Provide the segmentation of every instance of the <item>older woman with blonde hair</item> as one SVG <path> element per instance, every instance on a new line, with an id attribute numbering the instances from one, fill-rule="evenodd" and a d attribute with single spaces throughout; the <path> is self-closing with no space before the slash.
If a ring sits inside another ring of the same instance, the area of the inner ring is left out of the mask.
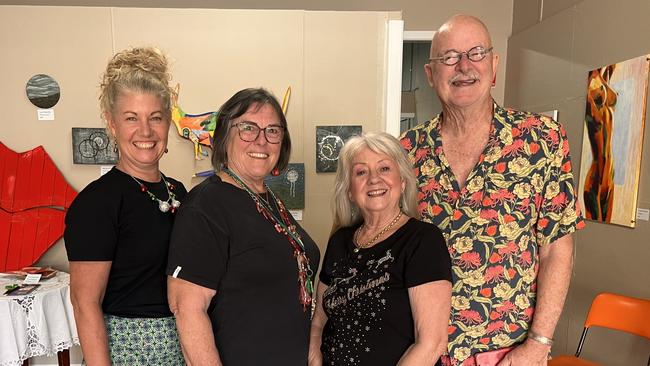
<path id="1" fill-rule="evenodd" d="M 413 170 L 398 140 L 385 133 L 370 133 L 347 140 L 340 154 L 335 185 L 333 233 L 329 241 L 318 286 L 316 311 L 312 323 L 309 365 L 433 365 L 446 348 L 451 286 L 450 260 L 442 234 L 436 226 L 419 221 L 416 200 L 417 187 Z"/>

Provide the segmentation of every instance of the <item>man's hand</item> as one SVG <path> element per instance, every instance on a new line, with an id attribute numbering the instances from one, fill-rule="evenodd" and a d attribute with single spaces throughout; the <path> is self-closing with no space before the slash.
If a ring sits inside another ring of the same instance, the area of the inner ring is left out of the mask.
<path id="1" fill-rule="evenodd" d="M 546 366 L 547 364 L 550 347 L 529 339 L 508 353 L 501 362 L 496 365 L 498 366 Z"/>

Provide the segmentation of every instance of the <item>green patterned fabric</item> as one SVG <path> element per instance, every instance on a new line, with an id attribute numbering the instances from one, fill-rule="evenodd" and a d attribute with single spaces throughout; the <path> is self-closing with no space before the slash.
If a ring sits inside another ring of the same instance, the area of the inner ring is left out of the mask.
<path id="1" fill-rule="evenodd" d="M 104 315 L 108 338 L 110 355 L 113 365 L 145 366 L 176 366 L 185 365 L 178 337 L 174 317 L 160 318 L 126 318 L 109 315 Z"/>

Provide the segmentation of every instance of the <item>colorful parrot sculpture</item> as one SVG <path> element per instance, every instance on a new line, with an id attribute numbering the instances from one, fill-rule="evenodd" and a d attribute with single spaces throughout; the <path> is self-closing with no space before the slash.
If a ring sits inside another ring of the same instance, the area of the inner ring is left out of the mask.
<path id="1" fill-rule="evenodd" d="M 203 156 L 208 156 L 207 151 L 204 151 L 201 145 L 211 147 L 215 127 L 218 114 L 218 111 L 208 112 L 200 114 L 186 114 L 178 104 L 178 98 L 180 87 L 178 83 L 172 97 L 172 114 L 171 118 L 175 125 L 180 136 L 190 140 L 194 145 L 194 149 L 195 159 L 201 160 Z"/>

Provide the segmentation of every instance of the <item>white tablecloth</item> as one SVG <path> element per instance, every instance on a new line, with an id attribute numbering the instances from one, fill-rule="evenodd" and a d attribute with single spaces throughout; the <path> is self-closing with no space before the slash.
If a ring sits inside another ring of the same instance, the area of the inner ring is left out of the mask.
<path id="1" fill-rule="evenodd" d="M 36 291 L 24 296 L 9 296 L 1 295 L 5 292 L 4 285 L 23 282 L 14 278 L 0 276 L 0 362 L 0 366 L 20 366 L 25 359 L 36 356 L 54 355 L 58 352 L 69 348 L 74 344 L 78 345 L 79 341 L 69 293 L 69 274 L 59 272 L 56 277 L 41 281 L 41 285 Z"/>

